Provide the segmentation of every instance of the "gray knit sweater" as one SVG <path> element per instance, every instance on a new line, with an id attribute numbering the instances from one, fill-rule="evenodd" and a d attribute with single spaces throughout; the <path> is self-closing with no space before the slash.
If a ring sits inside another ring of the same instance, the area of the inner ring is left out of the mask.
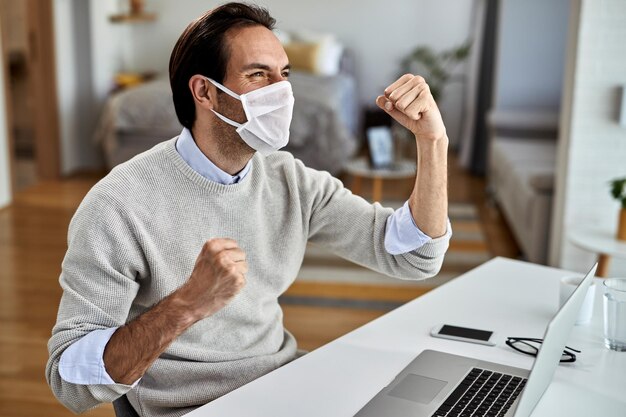
<path id="1" fill-rule="evenodd" d="M 394 211 L 355 196 L 327 173 L 307 168 L 288 153 L 278 152 L 266 157 L 254 155 L 249 175 L 236 185 L 222 185 L 205 179 L 188 166 L 175 150 L 175 139 L 171 139 L 117 167 L 88 193 L 71 221 L 68 236 L 68 250 L 62 266 L 60 281 L 63 291 L 57 321 L 48 345 L 50 355 L 46 370 L 47 380 L 57 398 L 74 412 L 82 412 L 102 402 L 110 402 L 124 393 L 143 416 L 180 416 L 293 360 L 296 354 L 296 341 L 283 327 L 282 312 L 277 299 L 294 281 L 301 265 L 307 241 L 318 243 L 347 259 L 394 277 L 409 279 L 422 279 L 438 273 L 451 234 L 431 241 L 414 252 L 393 256 L 385 252 L 384 241 L 386 220 Z M 246 253 L 249 266 L 246 286 L 225 308 L 193 325 L 170 345 L 134 388 L 126 385 L 77 385 L 65 381 L 59 376 L 58 365 L 63 350 L 91 331 L 119 326 L 129 322 L 181 286 L 191 274 L 197 256 L 204 242 L 215 237 L 233 238 Z"/>

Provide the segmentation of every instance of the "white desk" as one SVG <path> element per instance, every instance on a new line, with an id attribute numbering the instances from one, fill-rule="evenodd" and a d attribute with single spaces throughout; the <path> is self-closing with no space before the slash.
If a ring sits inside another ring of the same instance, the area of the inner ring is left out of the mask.
<path id="1" fill-rule="evenodd" d="M 424 349 L 430 348 L 526 368 L 531 368 L 533 358 L 516 352 L 504 344 L 506 336 L 543 337 L 545 326 L 557 310 L 558 298 L 558 278 L 570 272 L 501 258 L 496 258 L 382 317 L 283 367 L 190 413 L 190 417 L 228 416 L 315 417 L 351 417 L 397 374 L 407 364 Z M 532 416 L 582 416 L 626 417 L 626 353 L 609 351 L 602 344 L 602 292 L 597 290 L 594 315 L 591 324 L 575 327 L 567 345 L 583 350 L 575 363 L 559 366 L 552 382 Z M 429 336 L 431 326 L 443 322 L 495 330 L 498 334 L 498 345 L 493 347 L 433 338 Z"/>

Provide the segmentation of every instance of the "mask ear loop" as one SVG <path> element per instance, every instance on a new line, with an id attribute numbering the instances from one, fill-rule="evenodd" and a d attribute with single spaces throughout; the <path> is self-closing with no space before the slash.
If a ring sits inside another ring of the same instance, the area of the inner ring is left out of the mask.
<path id="1" fill-rule="evenodd" d="M 242 127 L 243 125 L 236 122 L 227 118 L 224 116 L 216 112 L 215 110 L 211 109 L 212 112 L 219 118 L 226 123 L 238 129 Z"/>
<path id="2" fill-rule="evenodd" d="M 206 79 L 218 88 L 227 94 L 236 99 L 240 101 L 242 101 L 241 100 L 240 96 L 221 84 L 211 79 L 212 78 L 205 77 Z"/>
<path id="3" fill-rule="evenodd" d="M 210 82 L 225 93 L 238 100 L 241 101 L 241 97 L 226 87 L 208 77 L 204 78 Z M 227 118 L 219 113 L 212 109 L 210 110 L 219 118 L 226 123 L 234 127 L 239 128 L 243 126 L 243 125 L 232 120 Z"/>

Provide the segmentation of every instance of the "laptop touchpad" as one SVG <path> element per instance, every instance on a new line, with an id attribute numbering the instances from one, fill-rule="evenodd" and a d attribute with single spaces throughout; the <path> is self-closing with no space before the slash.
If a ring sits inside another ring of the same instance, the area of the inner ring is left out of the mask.
<path id="1" fill-rule="evenodd" d="M 388 394 L 388 395 L 424 404 L 429 404 L 443 388 L 447 385 L 446 381 L 439 380 L 415 374 L 408 374 L 405 378 L 396 385 Z"/>

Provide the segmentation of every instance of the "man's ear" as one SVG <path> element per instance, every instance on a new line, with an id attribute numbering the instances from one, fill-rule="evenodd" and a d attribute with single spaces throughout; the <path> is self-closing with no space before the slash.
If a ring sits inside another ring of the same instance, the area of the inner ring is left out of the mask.
<path id="1" fill-rule="evenodd" d="M 216 87 L 203 76 L 198 74 L 195 74 L 189 80 L 189 88 L 196 104 L 207 109 L 214 109 L 215 105 L 217 102 L 217 91 Z"/>

